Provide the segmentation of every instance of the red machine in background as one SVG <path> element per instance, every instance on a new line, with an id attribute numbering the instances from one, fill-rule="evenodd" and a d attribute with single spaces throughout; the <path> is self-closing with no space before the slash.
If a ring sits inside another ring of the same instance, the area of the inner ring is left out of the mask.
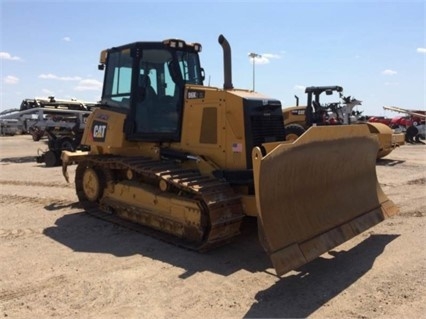
<path id="1" fill-rule="evenodd" d="M 391 126 L 391 121 L 394 119 L 383 116 L 368 116 L 367 119 L 368 122 L 373 123 L 381 123 L 389 126 L 390 128 Z"/>
<path id="2" fill-rule="evenodd" d="M 393 106 L 384 106 L 384 110 L 389 110 L 405 114 L 404 116 L 397 116 L 393 118 L 380 117 L 380 116 L 375 117 L 371 117 L 367 120 L 370 122 L 378 122 L 386 124 L 397 132 L 401 132 L 405 133 L 405 138 L 406 142 L 411 143 L 424 143 L 419 139 L 426 139 L 426 128 L 425 124 L 426 116 L 426 110 L 413 110 L 405 109 Z"/>

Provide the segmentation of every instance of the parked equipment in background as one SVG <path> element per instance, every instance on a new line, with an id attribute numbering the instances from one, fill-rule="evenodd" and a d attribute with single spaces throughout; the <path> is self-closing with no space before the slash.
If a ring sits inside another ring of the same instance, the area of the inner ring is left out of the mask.
<path id="1" fill-rule="evenodd" d="M 53 96 L 49 96 L 47 99 L 43 98 L 25 99 L 21 102 L 20 111 L 30 110 L 36 108 L 51 108 L 56 109 L 71 110 L 90 111 L 96 104 L 92 102 L 86 102 L 75 99 L 66 100 L 64 99 L 57 99 Z"/>
<path id="2" fill-rule="evenodd" d="M 16 119 L 0 119 L 0 136 L 13 136 L 17 134 L 22 134 L 22 128 L 21 128 L 18 120 Z"/>
<path id="3" fill-rule="evenodd" d="M 406 114 L 406 116 L 394 117 L 391 121 L 389 125 L 394 129 L 406 134 L 405 135 L 405 139 L 407 143 L 420 143 L 425 144 L 421 140 L 426 140 L 426 127 L 425 123 L 426 119 L 426 110 L 411 110 L 393 106 L 383 106 L 384 109 Z"/>
<path id="4" fill-rule="evenodd" d="M 53 133 L 58 134 L 67 133 L 75 124 L 78 120 L 83 129 L 85 124 L 86 119 L 96 105 L 95 103 L 84 102 L 76 100 L 56 100 L 53 96 L 46 99 L 24 99 L 19 109 L 10 109 L 0 113 L 0 121 L 14 121 L 16 129 L 23 133 L 31 134 L 34 141 L 39 141 L 45 134 L 46 127 L 54 128 Z"/>
<path id="5" fill-rule="evenodd" d="M 65 135 L 64 131 L 60 132 L 55 132 L 55 127 L 46 127 L 45 131 L 48 137 L 48 143 L 47 141 L 48 150 L 44 151 L 40 149 L 38 150 L 38 154 L 36 158 L 36 163 L 45 163 L 46 167 L 51 167 L 58 166 L 62 165 L 61 156 L 62 151 L 66 150 L 71 151 L 76 151 L 79 147 L 84 130 L 82 129 L 78 120 L 77 120 L 75 124 Z"/>
<path id="6" fill-rule="evenodd" d="M 366 122 L 361 115 L 363 111 L 353 110 L 357 106 L 363 102 L 350 96 L 343 96 L 343 88 L 340 86 L 312 86 L 306 88 L 305 93 L 307 93 L 307 104 L 303 106 L 288 107 L 283 110 L 283 114 L 286 131 L 286 140 L 293 141 L 302 135 L 309 128 L 313 126 L 333 126 L 338 125 L 361 124 L 367 126 L 371 134 L 376 135 L 379 140 L 380 146 L 377 155 L 377 159 L 382 158 L 392 152 L 396 147 L 404 144 L 404 135 L 395 133 L 387 126 L 383 124 Z M 321 95 L 324 93 L 329 96 L 336 92 L 341 100 L 337 102 L 325 103 L 321 103 Z"/>

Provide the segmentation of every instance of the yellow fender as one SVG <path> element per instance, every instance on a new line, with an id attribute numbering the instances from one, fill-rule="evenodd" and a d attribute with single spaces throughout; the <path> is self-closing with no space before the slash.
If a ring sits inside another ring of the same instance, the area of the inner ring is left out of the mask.
<path id="1" fill-rule="evenodd" d="M 366 125 L 368 126 L 370 133 L 377 135 L 379 143 L 379 149 L 377 155 L 377 159 L 383 158 L 389 154 L 397 147 L 405 144 L 405 136 L 401 133 L 397 134 L 393 133 L 392 129 L 388 126 L 382 123 L 371 123 L 367 122 Z"/>
<path id="2" fill-rule="evenodd" d="M 89 151 L 68 151 L 64 150 L 66 151 L 62 151 L 61 155 L 62 165 L 62 173 L 68 184 L 69 182 L 69 175 L 67 169 L 68 165 L 74 162 L 78 162 L 83 159 L 89 155 Z"/>

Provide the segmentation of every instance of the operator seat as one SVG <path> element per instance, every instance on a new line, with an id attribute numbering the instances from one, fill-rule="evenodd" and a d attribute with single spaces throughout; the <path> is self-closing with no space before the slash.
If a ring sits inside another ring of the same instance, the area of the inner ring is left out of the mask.
<path id="1" fill-rule="evenodd" d="M 157 94 L 151 85 L 151 81 L 149 76 L 146 74 L 140 76 L 139 82 L 139 86 L 141 89 L 141 100 L 147 101 L 149 103 L 154 103 L 157 99 Z"/>
<path id="2" fill-rule="evenodd" d="M 323 109 L 322 108 L 320 103 L 314 100 L 313 99 L 312 104 L 314 109 L 313 111 L 312 118 L 313 116 L 312 123 L 313 124 L 322 125 L 326 124 L 324 122 L 324 118 L 325 110 Z"/>
<path id="3" fill-rule="evenodd" d="M 138 89 L 137 94 L 137 105 L 135 113 L 136 126 L 138 132 L 142 132 L 151 130 L 153 125 L 152 120 L 153 115 L 158 105 L 158 98 L 156 93 L 154 89 L 151 85 L 150 77 L 146 74 L 144 74 L 139 77 Z"/>
<path id="4" fill-rule="evenodd" d="M 313 100 L 312 99 L 312 104 L 314 108 L 314 112 L 316 112 L 320 110 L 321 108 L 321 106 L 317 101 Z"/>

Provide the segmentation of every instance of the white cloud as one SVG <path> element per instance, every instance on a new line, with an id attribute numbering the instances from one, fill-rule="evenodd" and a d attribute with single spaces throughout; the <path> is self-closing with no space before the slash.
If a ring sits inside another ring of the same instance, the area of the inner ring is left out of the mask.
<path id="1" fill-rule="evenodd" d="M 264 57 L 268 59 L 280 59 L 281 57 L 280 55 L 276 54 L 265 53 L 261 55 L 263 56 L 261 57 Z"/>
<path id="2" fill-rule="evenodd" d="M 9 84 L 17 84 L 19 82 L 19 78 L 18 78 L 14 76 L 9 75 L 4 78 L 4 83 Z"/>
<path id="3" fill-rule="evenodd" d="M 42 92 L 47 95 L 50 96 L 54 95 L 54 92 L 48 89 L 42 89 Z"/>
<path id="4" fill-rule="evenodd" d="M 305 86 L 301 85 L 295 85 L 294 88 L 296 90 L 303 90 L 303 91 L 307 88 Z"/>
<path id="5" fill-rule="evenodd" d="M 383 71 L 382 74 L 385 75 L 389 75 L 391 76 L 397 74 L 397 72 L 393 70 L 389 69 L 387 69 Z"/>
<path id="6" fill-rule="evenodd" d="M 47 79 L 65 81 L 80 81 L 83 79 L 80 77 L 76 76 L 72 77 L 66 76 L 58 76 L 50 73 L 48 74 L 40 74 L 38 77 L 42 79 Z"/>
<path id="7" fill-rule="evenodd" d="M 102 82 L 92 79 L 83 79 L 85 80 L 81 80 L 78 85 L 74 89 L 78 91 L 97 90 L 101 90 L 102 88 Z"/>
<path id="8" fill-rule="evenodd" d="M 255 64 L 268 64 L 273 59 L 280 59 L 281 57 L 281 56 L 277 54 L 266 53 L 262 54 L 258 55 L 260 56 L 254 57 L 254 60 Z M 252 63 L 253 63 L 253 58 L 249 56 L 249 62 Z M 250 55 L 250 54 L 251 53 L 247 54 Z"/>
<path id="9" fill-rule="evenodd" d="M 66 42 L 71 42 L 71 38 L 67 36 L 62 39 L 62 40 Z"/>
<path id="10" fill-rule="evenodd" d="M 3 60 L 11 60 L 20 61 L 21 59 L 20 57 L 16 56 L 12 56 L 10 53 L 6 52 L 0 52 L 0 59 Z"/>
<path id="11" fill-rule="evenodd" d="M 419 53 L 421 53 L 426 54 L 426 48 L 417 48 L 416 52 L 417 51 Z"/>

